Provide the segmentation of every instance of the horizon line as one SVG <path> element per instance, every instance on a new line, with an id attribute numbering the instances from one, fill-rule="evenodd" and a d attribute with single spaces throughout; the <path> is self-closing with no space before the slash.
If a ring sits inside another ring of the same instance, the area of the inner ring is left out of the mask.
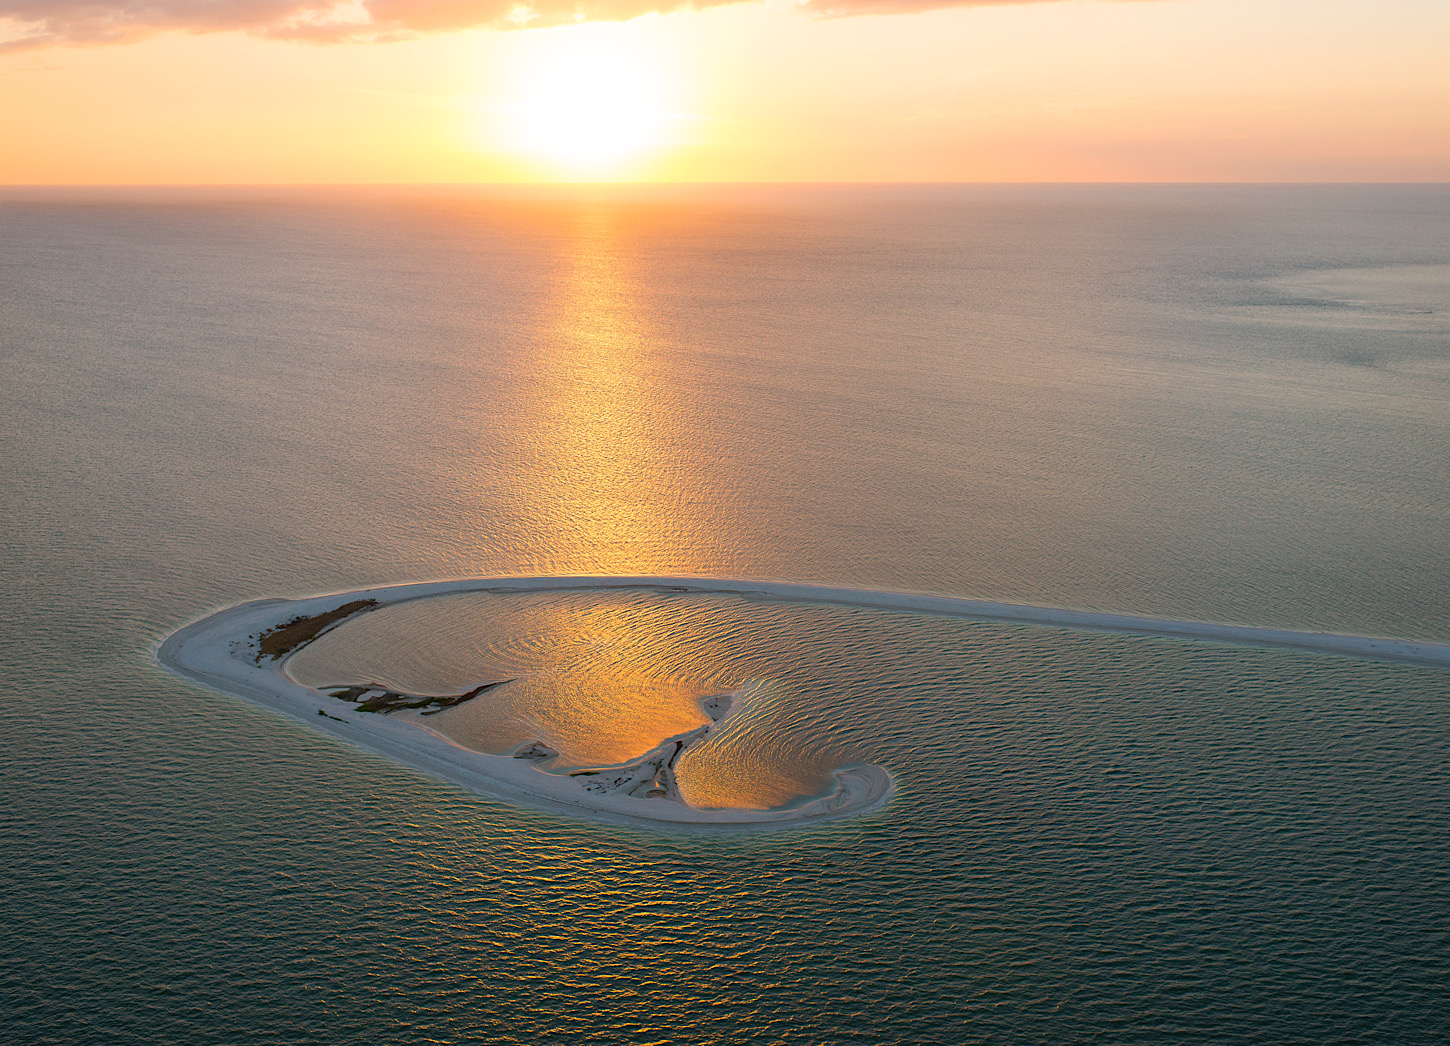
<path id="1" fill-rule="evenodd" d="M 1172 187 L 1307 187 L 1364 186 L 1450 187 L 1450 178 L 1438 180 L 1412 179 L 1327 179 L 1299 180 L 1251 179 L 1219 180 L 1165 180 L 1141 179 L 1113 180 L 902 180 L 898 181 L 798 180 L 699 180 L 519 181 L 347 182 L 317 181 L 201 182 L 0 182 L 0 192 L 22 190 L 296 189 L 452 189 L 456 190 L 489 189 L 643 188 L 700 187 L 858 188 L 873 187 L 919 188 L 986 187 L 1099 187 L 1151 186 Z"/>

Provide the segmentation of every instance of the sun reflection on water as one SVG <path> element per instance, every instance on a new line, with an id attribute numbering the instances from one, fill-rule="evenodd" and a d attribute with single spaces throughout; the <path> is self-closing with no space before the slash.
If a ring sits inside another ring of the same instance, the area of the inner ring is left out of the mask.
<path id="1" fill-rule="evenodd" d="M 545 336 L 538 341 L 536 408 L 529 414 L 531 429 L 519 434 L 523 458 L 519 473 L 533 477 L 519 507 L 535 536 L 529 570 L 577 569 L 583 563 L 593 572 L 640 573 L 663 571 L 685 551 L 711 540 L 712 520 L 697 498 L 687 496 L 692 482 L 680 474 L 684 457 L 674 449 L 685 441 L 685 401 L 680 390 L 690 388 L 678 354 L 671 354 L 653 323 L 648 295 L 631 271 L 620 241 L 628 234 L 620 215 L 603 207 L 580 213 L 565 276 L 557 292 Z"/>

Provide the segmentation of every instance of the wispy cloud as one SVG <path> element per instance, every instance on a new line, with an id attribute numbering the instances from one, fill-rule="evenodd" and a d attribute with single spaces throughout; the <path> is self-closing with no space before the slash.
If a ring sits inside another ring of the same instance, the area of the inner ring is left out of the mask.
<path id="1" fill-rule="evenodd" d="M 477 27 L 508 28 L 547 26 L 592 21 L 621 21 L 647 14 L 717 6 L 737 0 L 549 0 L 515 0 L 0 0 L 0 51 L 62 45 L 87 45 L 129 42 L 169 29 L 196 33 L 240 30 L 268 37 L 326 42 L 384 41 Z M 1029 0 L 792 0 L 791 5 L 824 16 L 901 13 L 948 7 L 1036 2 Z"/>

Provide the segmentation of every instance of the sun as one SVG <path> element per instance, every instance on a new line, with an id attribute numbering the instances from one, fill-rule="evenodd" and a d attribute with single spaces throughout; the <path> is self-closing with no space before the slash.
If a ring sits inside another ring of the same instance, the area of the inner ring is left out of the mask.
<path id="1" fill-rule="evenodd" d="M 647 156 L 670 144 L 682 117 L 671 108 L 672 86 L 662 58 L 646 41 L 623 34 L 618 26 L 591 25 L 532 33 L 537 38 L 519 49 L 507 73 L 503 99 L 496 105 L 495 140 L 504 150 L 525 154 L 561 176 L 614 178 L 632 173 Z"/>

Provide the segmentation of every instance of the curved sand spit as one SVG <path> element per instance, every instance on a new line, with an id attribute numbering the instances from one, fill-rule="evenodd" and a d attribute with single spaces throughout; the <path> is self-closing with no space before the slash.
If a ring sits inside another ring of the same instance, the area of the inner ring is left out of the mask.
<path id="1" fill-rule="evenodd" d="M 255 637 L 295 621 L 326 616 L 328 624 L 310 631 L 307 639 L 336 625 L 331 613 L 354 603 L 362 610 L 442 595 L 466 592 L 598 591 L 641 588 L 665 592 L 726 594 L 768 601 L 820 603 L 895 611 L 1284 648 L 1450 668 L 1450 645 L 1400 640 L 1107 614 L 884 591 L 718 578 L 583 576 L 467 579 L 393 586 L 293 600 L 259 600 L 227 608 L 182 628 L 165 639 L 156 652 L 159 663 L 182 676 L 240 696 L 364 748 L 479 793 L 535 807 L 581 814 L 611 822 L 720 829 L 783 827 L 863 812 L 883 805 L 894 792 L 894 779 L 886 769 L 871 764 L 838 769 L 834 791 L 777 810 L 697 809 L 681 801 L 673 781 L 673 764 L 687 747 L 704 739 L 750 699 L 749 689 L 705 700 L 711 723 L 678 738 L 671 738 L 633 762 L 583 773 L 555 774 L 539 768 L 550 753 L 541 745 L 526 745 L 513 755 L 487 755 L 467 750 L 411 723 L 359 711 L 357 705 L 295 682 L 284 671 L 288 650 L 275 658 L 261 652 Z"/>

